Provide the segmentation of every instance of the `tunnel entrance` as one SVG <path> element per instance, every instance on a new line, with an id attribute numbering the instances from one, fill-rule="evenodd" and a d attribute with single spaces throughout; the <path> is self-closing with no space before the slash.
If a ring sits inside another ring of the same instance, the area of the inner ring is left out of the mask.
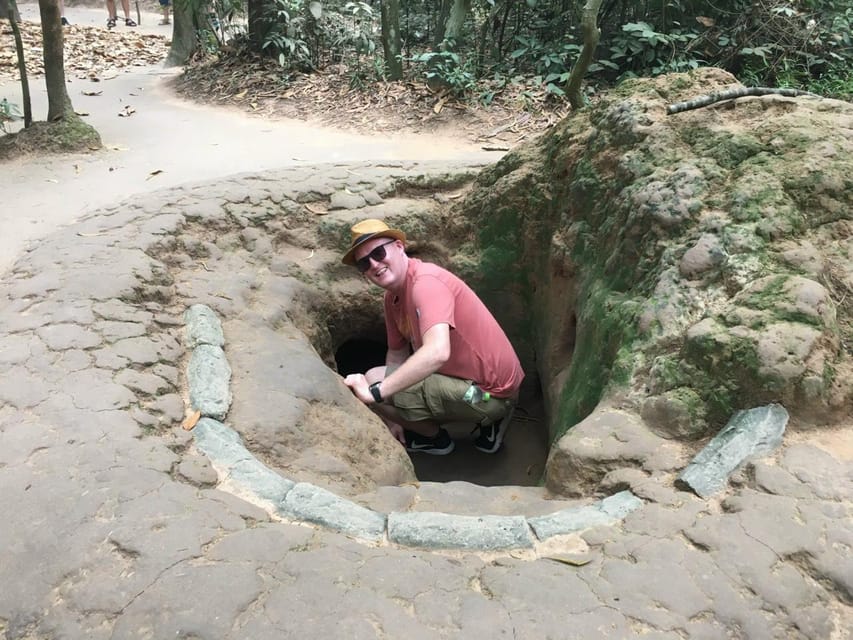
<path id="1" fill-rule="evenodd" d="M 444 425 L 456 443 L 456 449 L 449 455 L 437 456 L 418 453 L 410 454 L 417 477 L 422 481 L 447 482 L 459 480 L 483 486 L 534 486 L 539 484 L 544 472 L 548 451 L 548 432 L 540 383 L 535 373 L 529 371 L 520 391 L 519 403 L 500 450 L 494 454 L 486 454 L 476 449 L 472 443 L 476 435 L 474 424 L 454 423 Z M 372 367 L 384 365 L 387 347 L 385 343 L 374 338 L 354 337 L 340 345 L 335 353 L 335 361 L 339 374 L 361 373 Z"/>
<path id="2" fill-rule="evenodd" d="M 362 373 L 373 367 L 385 365 L 387 344 L 374 339 L 360 338 L 354 338 L 341 345 L 335 353 L 335 360 L 338 372 L 342 377 L 354 373 Z"/>

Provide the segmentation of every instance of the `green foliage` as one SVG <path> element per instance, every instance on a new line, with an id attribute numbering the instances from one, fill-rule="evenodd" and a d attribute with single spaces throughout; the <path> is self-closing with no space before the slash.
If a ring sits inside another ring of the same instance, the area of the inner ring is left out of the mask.
<path id="1" fill-rule="evenodd" d="M 787 87 L 809 90 L 822 95 L 851 100 L 853 96 L 853 4 L 850 0 L 839 0 L 820 4 L 808 2 L 758 2 L 735 21 L 728 33 L 719 35 L 717 41 L 723 63 L 748 84 Z"/>
<path id="2" fill-rule="evenodd" d="M 620 32 L 616 33 L 610 41 L 609 48 L 609 56 L 602 56 L 597 63 L 604 68 L 619 71 L 621 76 L 652 75 L 659 75 L 664 73 L 685 71 L 699 67 L 704 61 L 697 58 L 686 49 L 686 45 L 698 39 L 698 34 L 690 30 L 674 29 L 667 33 L 658 32 L 646 22 L 636 22 L 623 25 Z"/>
<path id="3" fill-rule="evenodd" d="M 23 119 L 23 115 L 17 105 L 9 102 L 5 97 L 0 102 L 0 131 L 7 135 L 6 123 Z"/>
<path id="4" fill-rule="evenodd" d="M 324 3 L 302 0 L 271 0 L 265 5 L 265 12 L 262 19 L 263 29 L 262 50 L 277 59 L 280 65 L 285 68 L 304 72 L 321 69 L 329 65 L 342 63 L 346 66 L 350 86 L 356 88 L 364 87 L 372 79 L 383 78 L 382 62 L 377 56 L 378 18 L 372 6 L 366 2 Z"/>
<path id="5" fill-rule="evenodd" d="M 463 62 L 460 56 L 452 51 L 437 51 L 424 53 L 413 57 L 411 61 L 419 65 L 428 83 L 431 87 L 446 89 L 454 96 L 462 97 L 475 88 L 476 84 L 476 77 L 474 73 L 473 66 L 470 61 Z"/>
<path id="6" fill-rule="evenodd" d="M 808 90 L 826 96 L 853 100 L 853 0 L 723 0 L 711 4 L 685 0 L 654 2 L 615 0 L 603 4 L 597 20 L 601 35 L 584 89 L 588 94 L 628 77 L 684 71 L 707 65 L 721 67 L 735 74 L 745 85 L 782 86 Z M 425 0 L 410 0 L 402 4 L 399 25 L 408 77 L 419 76 L 434 89 L 442 87 L 458 98 L 475 97 L 487 105 L 510 83 L 527 85 L 537 101 L 544 95 L 561 100 L 572 68 L 582 49 L 581 19 L 583 3 L 552 0 L 483 0 L 473 3 L 457 42 L 430 47 L 444 31 L 447 6 Z M 381 31 L 377 5 L 367 1 L 333 0 L 269 0 L 263 3 L 262 50 L 288 69 L 308 71 L 344 64 L 350 87 L 366 87 L 375 80 L 384 79 L 382 48 L 377 46 Z M 216 19 L 206 28 L 211 49 L 222 45 L 222 17 L 237 0 L 214 0 Z M 178 0 L 203 5 L 203 0 Z"/>
<path id="7" fill-rule="evenodd" d="M 264 5 L 265 11 L 262 17 L 262 22 L 265 27 L 262 49 L 277 58 L 281 67 L 304 69 L 310 66 L 310 55 L 305 27 L 305 18 L 303 14 L 304 4 L 301 0 L 272 0 Z"/>

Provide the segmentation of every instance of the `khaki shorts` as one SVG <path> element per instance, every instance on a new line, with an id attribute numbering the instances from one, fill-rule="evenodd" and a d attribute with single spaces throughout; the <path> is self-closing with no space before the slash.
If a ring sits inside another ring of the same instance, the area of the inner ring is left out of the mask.
<path id="1" fill-rule="evenodd" d="M 505 415 L 511 403 L 509 399 L 491 397 L 488 401 L 472 405 L 463 400 L 463 396 L 473 381 L 437 374 L 432 374 L 422 381 L 394 395 L 392 401 L 404 420 L 415 422 L 419 421 L 458 422 L 473 422 L 479 425 L 488 425 L 498 421 Z"/>

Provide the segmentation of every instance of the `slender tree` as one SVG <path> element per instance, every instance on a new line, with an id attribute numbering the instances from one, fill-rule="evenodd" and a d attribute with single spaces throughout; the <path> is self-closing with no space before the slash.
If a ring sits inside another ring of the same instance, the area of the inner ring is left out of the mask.
<path id="1" fill-rule="evenodd" d="M 20 23 L 21 18 L 16 4 L 7 0 L 0 0 L 0 19 L 10 19 Z"/>
<path id="2" fill-rule="evenodd" d="M 58 0 L 39 0 L 39 7 L 42 27 L 43 41 L 43 56 L 46 85 L 48 97 L 48 112 L 47 119 L 51 122 L 62 119 L 69 114 L 73 115 L 73 108 L 66 89 L 64 68 L 63 35 L 60 11 Z"/>
<path id="3" fill-rule="evenodd" d="M 386 70 L 389 80 L 400 80 L 403 74 L 401 48 L 401 37 L 399 24 L 400 0 L 381 0 L 381 21 L 382 33 L 381 37 L 385 59 Z"/>
<path id="4" fill-rule="evenodd" d="M 15 42 L 18 66 L 21 82 L 24 117 L 24 128 L 31 126 L 33 120 L 31 98 L 25 61 L 23 43 L 18 23 L 20 18 L 15 0 L 0 0 L 0 16 L 5 17 L 9 19 Z"/>
<path id="5" fill-rule="evenodd" d="M 566 87 L 566 94 L 573 109 L 580 109 L 584 104 L 581 88 L 582 80 L 592 60 L 600 35 L 600 31 L 597 25 L 597 15 L 603 0 L 587 0 L 584 6 L 581 21 L 581 27 L 583 35 L 583 48 L 570 74 Z"/>
<path id="6" fill-rule="evenodd" d="M 263 42 L 267 29 L 263 19 L 266 4 L 265 0 L 247 0 L 248 30 L 248 35 L 252 50 L 256 52 L 261 52 L 263 47 Z"/>

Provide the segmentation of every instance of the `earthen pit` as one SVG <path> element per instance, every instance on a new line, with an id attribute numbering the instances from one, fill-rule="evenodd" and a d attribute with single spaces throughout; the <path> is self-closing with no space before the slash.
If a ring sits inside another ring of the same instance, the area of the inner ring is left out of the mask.
<path id="1" fill-rule="evenodd" d="M 415 453 L 411 457 L 418 479 L 422 481 L 448 482 L 456 480 L 465 481 L 484 486 L 502 486 L 507 485 L 534 486 L 540 483 L 548 453 L 547 426 L 543 413 L 542 393 L 535 375 L 529 374 L 521 391 L 520 401 L 503 446 L 496 454 L 484 454 L 473 447 L 474 425 L 462 423 L 445 425 L 456 443 L 456 449 L 449 456 L 433 456 Z M 384 364 L 387 344 L 377 340 L 374 333 L 369 337 L 352 337 L 341 344 L 335 351 L 335 361 L 339 375 L 363 372 L 372 367 Z"/>

